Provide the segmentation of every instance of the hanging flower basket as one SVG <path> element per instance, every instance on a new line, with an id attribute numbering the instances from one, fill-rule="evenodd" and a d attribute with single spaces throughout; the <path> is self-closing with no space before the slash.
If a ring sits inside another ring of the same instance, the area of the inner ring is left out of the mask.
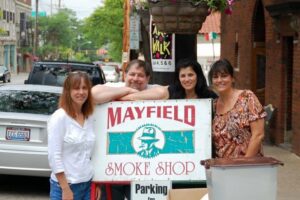
<path id="1" fill-rule="evenodd" d="M 185 34 L 197 34 L 206 18 L 209 13 L 209 7 L 205 2 L 201 2 L 196 4 L 191 1 L 187 0 L 148 0 L 149 4 L 149 9 L 152 16 L 153 21 L 159 31 L 168 33 Z"/>

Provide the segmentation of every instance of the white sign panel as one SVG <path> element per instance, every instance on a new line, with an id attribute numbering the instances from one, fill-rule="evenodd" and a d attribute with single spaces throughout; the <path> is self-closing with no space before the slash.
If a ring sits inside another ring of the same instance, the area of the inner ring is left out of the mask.
<path id="1" fill-rule="evenodd" d="M 139 49 L 140 35 L 140 16 L 138 15 L 131 15 L 130 18 L 130 49 L 134 49 L 138 50 Z"/>
<path id="2" fill-rule="evenodd" d="M 152 20 L 151 19 L 150 38 L 150 44 L 151 58 L 152 68 L 154 72 L 175 72 L 175 34 L 169 34 L 162 32 L 160 32 L 157 28 L 152 22 Z"/>
<path id="3" fill-rule="evenodd" d="M 200 161 L 206 159 L 211 158 L 211 99 L 195 99 L 193 100 L 172 100 L 121 102 L 113 102 L 97 106 L 95 113 L 95 123 L 96 143 L 94 153 L 92 159 L 95 171 L 95 173 L 93 181 L 99 182 L 110 181 L 156 180 L 180 180 L 184 181 L 189 180 L 205 180 L 205 168 L 201 166 Z"/>
<path id="4" fill-rule="evenodd" d="M 171 181 L 134 181 L 132 182 L 131 183 L 131 199 L 150 200 L 167 200 L 168 196 L 168 192 L 172 187 Z"/>

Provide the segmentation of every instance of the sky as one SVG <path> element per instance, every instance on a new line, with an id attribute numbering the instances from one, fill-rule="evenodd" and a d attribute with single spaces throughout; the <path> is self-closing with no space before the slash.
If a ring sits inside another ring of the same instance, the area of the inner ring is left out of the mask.
<path id="1" fill-rule="evenodd" d="M 67 8 L 74 10 L 76 12 L 77 18 L 82 19 L 88 17 L 95 9 L 101 5 L 102 5 L 102 0 L 61 0 L 61 6 Z M 51 1 L 52 3 L 52 12 L 54 13 L 58 7 L 59 1 L 60 0 L 39 0 L 39 11 L 46 11 L 49 16 L 51 12 Z M 32 9 L 35 10 L 35 0 L 32 0 Z"/>

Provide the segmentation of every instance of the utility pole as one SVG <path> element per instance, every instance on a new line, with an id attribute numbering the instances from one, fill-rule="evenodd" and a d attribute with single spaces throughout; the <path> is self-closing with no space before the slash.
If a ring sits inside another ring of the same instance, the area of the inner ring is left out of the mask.
<path id="1" fill-rule="evenodd" d="M 34 38 L 33 53 L 34 57 L 36 54 L 36 53 L 38 45 L 38 8 L 39 0 L 36 0 L 35 3 L 35 8 L 36 6 L 35 11 L 36 12 L 35 15 L 36 13 L 35 18 L 35 23 Z"/>
<path id="2" fill-rule="evenodd" d="M 123 40 L 122 57 L 122 62 L 123 78 L 124 80 L 125 70 L 126 69 L 129 59 L 129 22 L 130 8 L 130 4 L 129 0 L 124 0 L 124 13 L 123 30 Z"/>
<path id="3" fill-rule="evenodd" d="M 53 7 L 52 0 L 50 2 L 50 16 L 52 16 L 52 10 L 53 8 L 52 5 Z"/>

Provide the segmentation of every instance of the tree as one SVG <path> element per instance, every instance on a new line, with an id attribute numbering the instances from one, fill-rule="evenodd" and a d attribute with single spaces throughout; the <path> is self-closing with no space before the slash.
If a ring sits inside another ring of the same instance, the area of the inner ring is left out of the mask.
<path id="1" fill-rule="evenodd" d="M 91 16 L 86 19 L 84 27 L 84 31 L 87 38 L 96 43 L 94 44 L 100 47 L 106 45 L 109 47 L 108 51 L 109 55 L 113 60 L 117 61 L 121 61 L 122 51 L 122 42 L 123 20 L 123 16 L 124 12 L 123 7 L 123 0 L 104 0 L 104 6 L 96 9 Z"/>
<path id="2" fill-rule="evenodd" d="M 66 52 L 70 52 L 70 50 L 76 39 L 76 33 L 73 29 L 78 23 L 75 14 L 75 12 L 69 9 L 61 9 L 59 12 L 51 16 L 41 17 L 39 19 L 39 32 L 41 40 L 40 41 L 41 45 L 38 50 L 38 54 L 44 58 L 49 57 L 53 59 L 57 59 L 63 57 L 65 58 Z"/>

